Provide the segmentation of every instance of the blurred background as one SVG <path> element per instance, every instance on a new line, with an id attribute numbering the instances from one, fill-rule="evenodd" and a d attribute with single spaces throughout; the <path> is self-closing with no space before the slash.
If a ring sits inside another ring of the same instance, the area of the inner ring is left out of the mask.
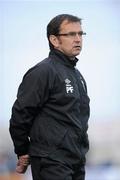
<path id="1" fill-rule="evenodd" d="M 15 173 L 16 161 L 16 157 L 8 129 L 12 106 L 16 98 L 17 90 L 20 83 L 25 72 L 34 65 L 43 59 L 48 56 L 49 50 L 46 34 L 46 27 L 49 21 L 55 16 L 62 13 L 67 13 L 75 15 L 82 18 L 83 30 L 88 34 L 83 38 L 84 43 L 82 53 L 78 56 L 79 60 L 77 67 L 86 79 L 88 87 L 88 91 L 91 101 L 90 105 L 91 107 L 91 114 L 89 122 L 89 128 L 88 132 L 90 141 L 90 150 L 87 155 L 86 176 L 86 180 L 120 180 L 120 79 L 119 81 L 120 73 L 120 34 L 120 0 L 53 0 L 55 1 L 47 0 L 42 1 L 38 0 L 0 0 L 0 83 L 1 81 L 0 90 L 0 180 L 31 180 L 30 166 L 25 175 L 18 175 Z"/>

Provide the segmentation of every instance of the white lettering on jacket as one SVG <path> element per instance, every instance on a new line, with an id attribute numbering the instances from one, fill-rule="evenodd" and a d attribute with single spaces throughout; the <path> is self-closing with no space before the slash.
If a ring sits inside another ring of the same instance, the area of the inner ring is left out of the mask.
<path id="1" fill-rule="evenodd" d="M 66 91 L 68 93 L 73 93 L 73 89 L 74 91 L 72 84 L 71 86 L 71 81 L 67 78 L 66 80 L 65 78 Z"/>

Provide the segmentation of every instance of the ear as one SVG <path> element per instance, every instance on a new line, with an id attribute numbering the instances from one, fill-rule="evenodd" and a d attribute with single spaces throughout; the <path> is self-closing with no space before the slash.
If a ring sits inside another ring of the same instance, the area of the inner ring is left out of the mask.
<path id="1" fill-rule="evenodd" d="M 54 35 L 50 35 L 49 39 L 52 44 L 54 47 L 54 48 L 58 48 L 59 46 L 59 42 L 58 38 Z"/>

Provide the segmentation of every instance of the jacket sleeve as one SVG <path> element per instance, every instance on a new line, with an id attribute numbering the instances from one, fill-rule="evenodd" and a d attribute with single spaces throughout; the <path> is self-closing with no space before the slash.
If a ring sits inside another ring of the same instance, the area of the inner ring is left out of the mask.
<path id="1" fill-rule="evenodd" d="M 19 87 L 18 91 L 17 98 L 12 108 L 12 113 L 10 121 L 9 132 L 10 130 L 11 137 L 13 141 L 15 149 L 15 153 L 19 156 L 19 155 L 23 155 L 28 153 L 30 140 L 29 137 L 30 130 L 33 122 L 35 118 L 40 111 L 43 105 L 47 100 L 49 96 L 49 88 L 48 77 L 46 68 L 42 67 L 35 67 L 27 72 L 23 78 L 23 80 Z"/>

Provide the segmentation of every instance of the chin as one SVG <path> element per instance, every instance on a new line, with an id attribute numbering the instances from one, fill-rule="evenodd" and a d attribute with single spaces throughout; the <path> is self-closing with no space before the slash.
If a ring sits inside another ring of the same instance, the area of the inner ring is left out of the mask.
<path id="1" fill-rule="evenodd" d="M 73 54 L 76 56 L 78 56 L 80 54 L 81 50 L 76 50 Z"/>
<path id="2" fill-rule="evenodd" d="M 81 53 L 79 52 L 77 53 L 75 53 L 74 56 L 77 56 Z"/>

